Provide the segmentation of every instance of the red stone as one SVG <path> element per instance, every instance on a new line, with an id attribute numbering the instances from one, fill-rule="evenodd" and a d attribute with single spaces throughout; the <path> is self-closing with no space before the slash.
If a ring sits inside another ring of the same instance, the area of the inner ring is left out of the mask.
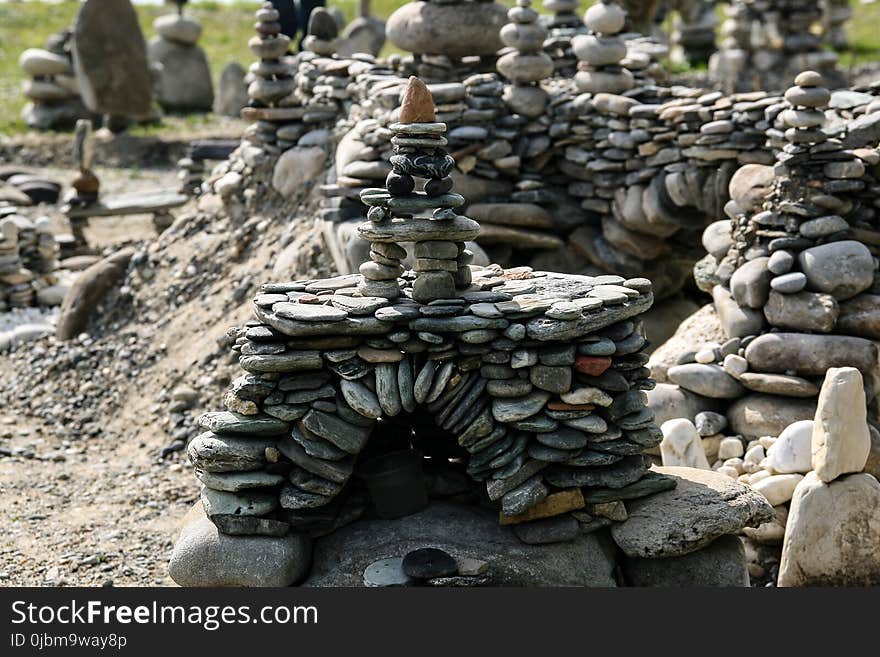
<path id="1" fill-rule="evenodd" d="M 612 361 L 610 357 L 588 356 L 577 356 L 575 363 L 575 368 L 578 372 L 592 376 L 599 376 L 610 368 Z"/>

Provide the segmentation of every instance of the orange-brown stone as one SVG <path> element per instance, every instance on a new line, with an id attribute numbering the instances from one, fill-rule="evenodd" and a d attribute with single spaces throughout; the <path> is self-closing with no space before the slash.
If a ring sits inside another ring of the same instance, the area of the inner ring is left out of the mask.
<path id="1" fill-rule="evenodd" d="M 547 404 L 547 409 L 555 411 L 591 411 L 595 409 L 595 404 L 570 404 L 558 401 L 552 401 Z"/>
<path id="2" fill-rule="evenodd" d="M 97 194 L 100 187 L 100 182 L 96 175 L 91 170 L 85 170 L 75 177 L 72 183 L 73 188 L 78 192 L 84 194 Z"/>
<path id="3" fill-rule="evenodd" d="M 586 505 L 580 488 L 572 488 L 548 495 L 545 499 L 521 514 L 510 516 L 500 513 L 499 518 L 500 525 L 510 525 L 558 515 L 582 508 Z"/>
<path id="4" fill-rule="evenodd" d="M 599 376 L 609 369 L 612 361 L 610 357 L 588 356 L 577 356 L 575 363 L 575 368 L 578 372 L 592 376 Z"/>
<path id="5" fill-rule="evenodd" d="M 410 76 L 403 98 L 400 111 L 399 122 L 404 124 L 417 123 L 431 123 L 436 121 L 433 97 L 424 82 L 414 76 Z"/>

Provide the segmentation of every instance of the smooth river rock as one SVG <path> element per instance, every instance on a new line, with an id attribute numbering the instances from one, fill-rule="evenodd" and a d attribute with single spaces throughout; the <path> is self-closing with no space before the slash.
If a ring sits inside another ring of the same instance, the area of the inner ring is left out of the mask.
<path id="1" fill-rule="evenodd" d="M 862 338 L 837 335 L 815 335 L 796 333 L 773 333 L 759 336 L 747 346 L 745 356 L 749 363 L 750 370 L 783 373 L 791 369 L 803 376 L 822 376 L 830 367 L 854 367 L 865 373 L 870 372 L 877 365 L 877 347 L 870 341 Z"/>

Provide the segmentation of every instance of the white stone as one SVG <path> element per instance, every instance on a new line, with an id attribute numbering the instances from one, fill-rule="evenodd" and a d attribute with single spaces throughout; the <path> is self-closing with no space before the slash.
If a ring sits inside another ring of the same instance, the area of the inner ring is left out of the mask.
<path id="1" fill-rule="evenodd" d="M 621 31 L 625 25 L 626 13 L 618 4 L 605 4 L 601 2 L 597 2 L 588 9 L 584 15 L 584 22 L 591 31 L 598 32 L 604 34 L 615 34 Z"/>
<path id="2" fill-rule="evenodd" d="M 795 489 L 798 484 L 804 477 L 799 474 L 780 474 L 763 478 L 752 484 L 752 488 L 762 494 L 768 501 L 771 505 L 776 506 L 783 504 L 791 500 Z"/>
<path id="3" fill-rule="evenodd" d="M 772 436 L 762 436 L 758 441 L 767 451 L 777 442 L 777 438 Z"/>
<path id="4" fill-rule="evenodd" d="M 728 354 L 724 359 L 722 367 L 727 373 L 736 378 L 747 371 L 748 367 L 748 363 L 746 359 L 736 354 Z"/>
<path id="5" fill-rule="evenodd" d="M 722 474 L 734 480 L 738 480 L 739 476 L 737 469 L 729 466 L 722 466 L 716 470 L 720 474 Z"/>
<path id="6" fill-rule="evenodd" d="M 729 437 L 723 439 L 719 445 L 718 456 L 719 459 L 724 460 L 743 456 L 744 452 L 742 442 L 737 438 Z"/>
<path id="7" fill-rule="evenodd" d="M 773 508 L 777 518 L 769 522 L 763 523 L 756 528 L 745 527 L 742 532 L 750 539 L 758 543 L 768 545 L 778 545 L 782 543 L 789 513 L 787 506 L 780 505 Z"/>
<path id="8" fill-rule="evenodd" d="M 759 470 L 749 475 L 749 483 L 754 484 L 761 480 L 766 478 L 772 476 L 772 473 L 767 470 Z"/>
<path id="9" fill-rule="evenodd" d="M 842 474 L 859 472 L 864 469 L 870 450 L 870 436 L 867 424 L 867 414 L 862 375 L 857 369 L 849 367 L 828 369 L 820 394 L 813 426 L 811 451 L 812 455 L 812 468 L 823 482 L 831 482 Z"/>
<path id="10" fill-rule="evenodd" d="M 716 363 L 716 349 L 721 348 L 718 343 L 711 342 L 705 344 L 695 355 L 696 362 L 704 364 Z"/>
<path id="11" fill-rule="evenodd" d="M 217 180 L 214 184 L 214 191 L 224 199 L 228 199 L 235 195 L 240 190 L 243 179 L 242 175 L 234 171 L 230 171 Z"/>
<path id="12" fill-rule="evenodd" d="M 743 459 L 744 467 L 749 474 L 759 469 L 760 464 L 765 457 L 765 452 L 763 446 L 757 444 L 747 449 Z"/>
<path id="13" fill-rule="evenodd" d="M 804 474 L 812 470 L 811 447 L 813 428 L 813 420 L 801 420 L 786 427 L 775 442 L 768 448 L 765 466 L 776 473 L 799 473 Z"/>
<path id="14" fill-rule="evenodd" d="M 739 476 L 745 472 L 743 465 L 743 462 L 741 458 L 736 457 L 734 458 L 729 458 L 723 461 L 723 467 L 730 467 L 736 469 Z"/>
<path id="15" fill-rule="evenodd" d="M 708 470 L 711 469 L 702 446 L 700 435 L 691 421 L 683 418 L 677 418 L 665 422 L 660 426 L 663 434 L 663 439 L 659 446 L 664 466 L 682 466 Z"/>

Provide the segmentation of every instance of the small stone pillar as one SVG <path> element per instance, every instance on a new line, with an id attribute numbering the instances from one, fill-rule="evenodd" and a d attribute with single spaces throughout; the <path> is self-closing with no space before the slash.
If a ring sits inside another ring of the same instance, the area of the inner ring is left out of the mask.
<path id="1" fill-rule="evenodd" d="M 463 243 L 476 237 L 480 226 L 472 220 L 456 214 L 454 209 L 464 203 L 464 198 L 452 191 L 453 183 L 449 176 L 455 161 L 444 150 L 446 125 L 435 121 L 434 101 L 421 79 L 410 77 L 400 112 L 400 122 L 390 125 L 395 155 L 391 157 L 392 169 L 386 180 L 386 189 L 364 189 L 360 199 L 371 208 L 367 214 L 370 222 L 359 227 L 360 235 L 371 242 L 371 261 L 360 266 L 363 279 L 357 288 L 366 296 L 378 296 L 391 299 L 401 294 L 396 280 L 403 272 L 401 261 L 405 254 L 399 242 L 415 242 L 415 274 L 411 298 L 422 303 L 455 297 L 459 289 L 467 288 L 471 282 L 469 265 L 473 257 Z M 415 191 L 417 177 L 426 180 L 423 191 Z M 432 210 L 431 218 L 414 216 Z"/>
<path id="2" fill-rule="evenodd" d="M 584 16 L 584 21 L 591 34 L 575 37 L 572 42 L 575 54 L 579 58 L 578 71 L 574 78 L 580 92 L 619 94 L 633 88 L 635 83 L 632 73 L 620 64 L 627 54 L 627 47 L 625 41 L 619 34 L 625 25 L 626 13 L 619 5 L 609 0 L 605 0 L 588 8 Z"/>
<path id="3" fill-rule="evenodd" d="M 257 35 L 251 38 L 248 44 L 249 48 L 261 60 L 251 65 L 250 70 L 255 79 L 249 84 L 248 91 L 251 107 L 262 108 L 276 108 L 281 100 L 292 93 L 295 85 L 291 68 L 280 59 L 287 53 L 290 46 L 290 38 L 281 33 L 278 11 L 267 1 L 256 13 L 257 22 L 255 27 Z M 266 144 L 276 144 L 278 124 L 285 120 L 264 116 L 253 125 L 251 130 L 257 141 Z M 247 115 L 247 107 L 242 114 Z"/>

